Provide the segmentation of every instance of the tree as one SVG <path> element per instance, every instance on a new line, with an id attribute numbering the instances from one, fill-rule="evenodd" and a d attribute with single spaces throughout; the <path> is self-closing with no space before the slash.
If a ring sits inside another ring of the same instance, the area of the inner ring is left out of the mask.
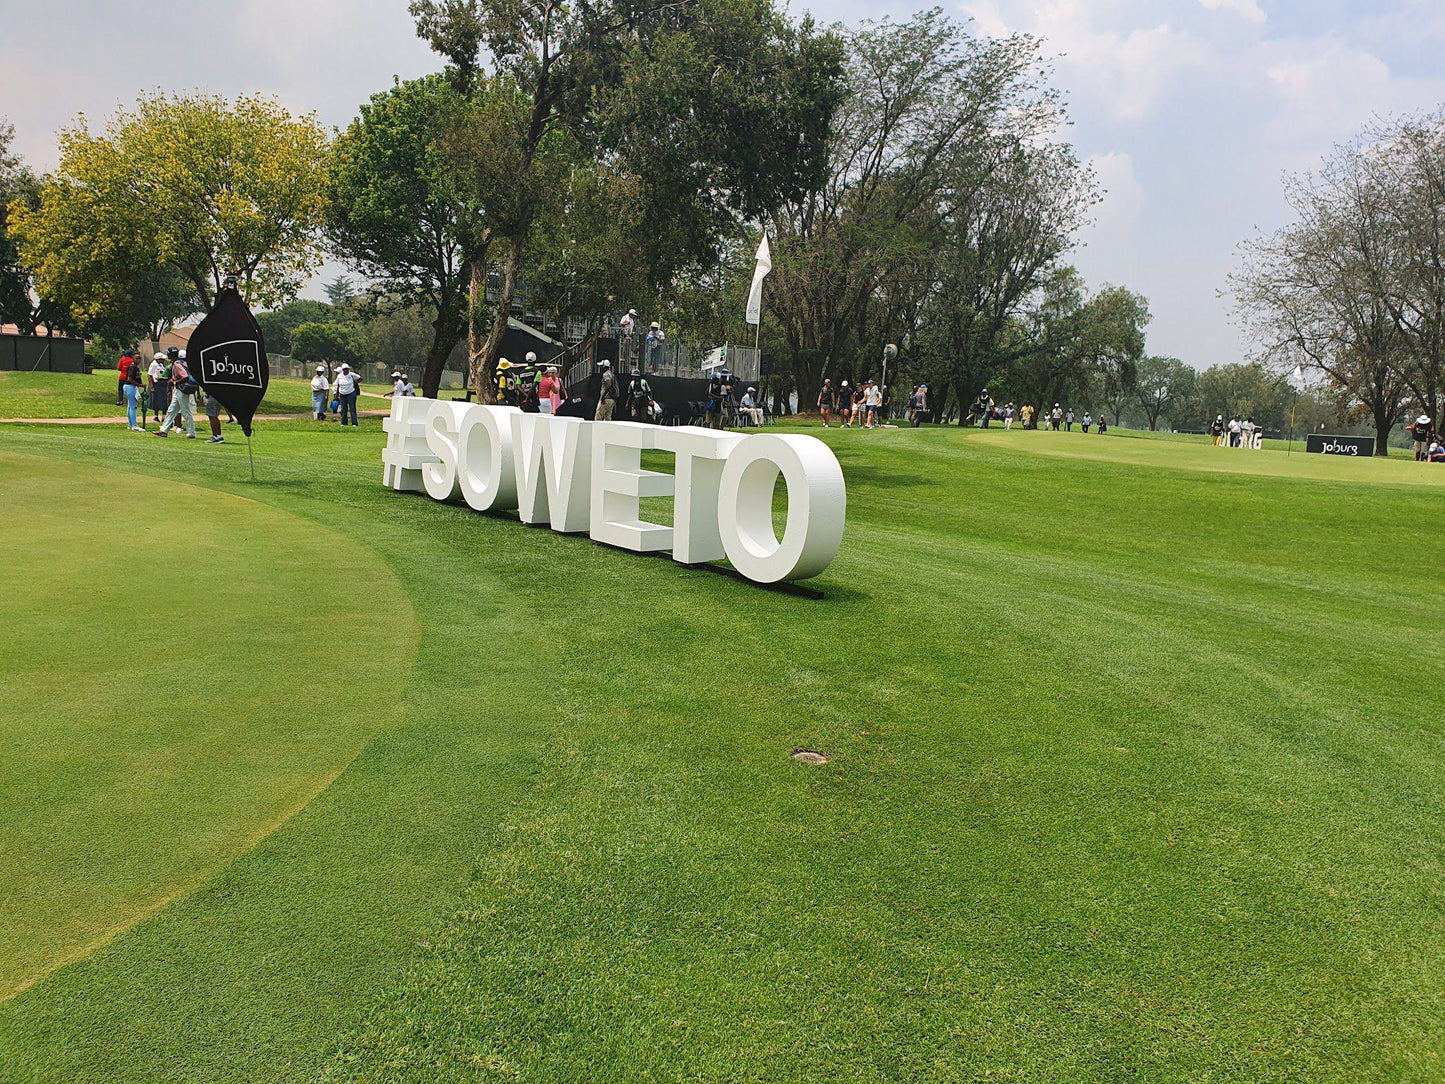
<path id="1" fill-rule="evenodd" d="M 1141 359 L 1135 371 L 1134 397 L 1142 410 L 1149 430 L 1157 430 L 1160 418 L 1173 418 L 1176 407 L 1191 400 L 1197 379 L 1197 371 L 1176 358 L 1152 356 Z"/>
<path id="2" fill-rule="evenodd" d="M 1124 387 L 1137 382 L 1137 369 L 1144 356 L 1145 330 L 1150 318 L 1146 299 L 1121 287 L 1106 286 L 1090 297 L 1076 269 L 1062 266 L 1051 273 L 1025 317 L 1014 326 L 1018 341 L 1009 345 L 1014 359 L 1007 373 L 1008 386 L 1020 401 L 1031 402 L 1043 410 L 1080 393 L 1101 380 L 1110 380 Z"/>
<path id="3" fill-rule="evenodd" d="M 1258 358 L 1285 372 L 1299 365 L 1316 370 L 1370 414 L 1377 436 L 1376 455 L 1388 455 L 1387 436 L 1405 408 L 1409 390 L 1405 362 L 1411 338 L 1401 328 L 1398 305 L 1390 300 L 1391 282 L 1400 264 L 1393 254 L 1388 192 L 1376 173 L 1372 150 L 1357 143 L 1338 149 L 1317 174 L 1289 178 L 1285 196 L 1297 220 L 1272 234 L 1256 238 L 1244 245 L 1242 267 L 1231 279 L 1235 301 L 1256 344 Z"/>
<path id="4" fill-rule="evenodd" d="M 794 26 L 769 3 L 755 0 L 688 0 L 644 6 L 618 0 L 568 6 L 552 0 L 417 0 L 410 6 L 421 35 L 452 62 L 451 82 L 481 101 L 449 144 L 460 190 L 477 196 L 499 245 L 500 284 L 486 341 L 472 344 L 472 383 L 484 398 L 492 395 L 492 374 L 525 253 L 554 188 L 546 180 L 561 162 L 591 159 L 638 179 L 651 241 L 679 267 L 709 259 L 726 231 L 815 183 L 822 164 L 822 144 L 837 97 L 837 42 L 815 33 L 810 21 Z M 472 304 L 473 329 L 483 314 Z"/>
<path id="5" fill-rule="evenodd" d="M 259 312 L 255 315 L 268 349 L 273 352 L 288 356 L 292 354 L 292 333 L 300 325 L 308 323 L 340 323 L 339 315 L 329 303 L 308 299 L 297 299 L 271 310 Z"/>
<path id="6" fill-rule="evenodd" d="M 1257 362 L 1210 367 L 1197 375 L 1195 402 L 1201 424 L 1206 424 L 1217 415 L 1227 420 L 1232 417 L 1253 418 L 1268 429 L 1285 429 L 1294 395 L 1284 376 Z"/>
<path id="7" fill-rule="evenodd" d="M 305 323 L 296 327 L 291 334 L 291 356 L 298 361 L 358 364 L 363 360 L 363 340 L 354 327 L 338 323 Z"/>
<path id="8" fill-rule="evenodd" d="M 337 251 L 372 282 L 381 296 L 399 307 L 420 307 L 431 314 L 433 335 L 421 373 L 422 394 L 435 397 L 446 361 L 468 326 L 469 290 L 479 297 L 486 280 L 491 233 L 483 211 L 465 198 L 450 177 L 442 155 L 445 140 L 458 126 L 466 102 L 449 79 L 436 75 L 400 83 L 374 96 L 335 142 L 329 190 L 328 235 Z"/>
<path id="9" fill-rule="evenodd" d="M 356 285 L 350 277 L 343 275 L 335 278 L 325 284 L 324 289 L 330 304 L 334 307 L 341 307 L 351 304 L 357 297 Z"/>
<path id="10" fill-rule="evenodd" d="M 34 333 L 42 324 L 51 327 L 66 322 L 63 310 L 40 295 L 35 286 L 30 270 L 22 263 L 14 235 L 12 217 L 34 211 L 40 200 L 40 181 L 12 150 L 14 127 L 0 119 L 0 322 L 14 322 L 23 333 Z"/>
<path id="11" fill-rule="evenodd" d="M 58 171 L 43 184 L 38 207 L 11 211 L 22 260 L 33 269 L 40 292 L 62 301 L 79 322 L 94 321 L 136 299 L 136 281 L 158 265 L 177 272 L 201 309 L 209 309 L 228 272 L 237 273 L 243 294 L 254 304 L 267 305 L 292 296 L 320 263 L 319 230 L 323 220 L 327 134 L 313 116 L 294 117 L 272 100 L 262 97 L 164 96 L 143 97 L 133 111 L 118 111 L 102 136 L 91 134 L 85 116 L 60 134 L 61 160 Z"/>
<path id="12" fill-rule="evenodd" d="M 1017 304 L 1037 286 L 1037 276 L 1066 244 L 1078 171 L 1066 149 L 1049 144 L 1048 134 L 1063 119 L 1056 96 L 1045 87 L 1036 40 L 1021 36 L 998 40 L 976 38 L 935 9 L 903 23 L 873 22 L 848 35 L 847 94 L 828 134 L 828 170 L 822 182 L 771 215 L 774 258 L 767 309 L 770 339 L 778 343 L 805 403 L 812 400 L 825 372 L 845 372 L 867 341 L 869 362 L 882 342 L 918 338 L 917 365 L 939 392 L 953 379 L 971 385 L 997 361 L 984 350 L 995 346 Z"/>

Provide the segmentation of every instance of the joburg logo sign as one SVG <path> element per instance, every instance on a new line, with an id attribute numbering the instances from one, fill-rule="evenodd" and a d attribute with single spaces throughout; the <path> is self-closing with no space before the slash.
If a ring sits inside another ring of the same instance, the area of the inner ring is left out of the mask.
<path id="1" fill-rule="evenodd" d="M 601 422 L 522 412 L 516 408 L 397 396 L 383 426 L 389 437 L 383 455 L 383 483 L 394 490 L 423 492 L 439 502 L 460 499 L 476 511 L 516 511 L 523 524 L 546 524 L 561 533 L 588 533 L 594 541 L 640 553 L 668 551 L 678 563 L 697 564 L 727 559 L 745 577 L 763 584 L 802 579 L 821 573 L 837 555 L 844 529 L 846 506 L 844 479 L 836 456 L 825 443 L 807 435 L 738 434 L 691 426 L 669 427 L 622 421 Z M 641 498 L 672 498 L 672 526 L 642 521 Z M 656 449 L 675 455 L 674 475 L 642 469 L 642 452 Z M 781 540 L 773 526 L 773 494 L 779 476 L 787 487 L 787 516 Z"/>

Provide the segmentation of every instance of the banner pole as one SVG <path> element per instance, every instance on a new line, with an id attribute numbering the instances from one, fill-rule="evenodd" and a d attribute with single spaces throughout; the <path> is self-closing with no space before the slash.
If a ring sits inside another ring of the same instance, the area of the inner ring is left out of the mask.
<path id="1" fill-rule="evenodd" d="M 250 463 L 250 471 L 252 483 L 256 482 L 254 466 L 254 457 L 252 449 L 251 434 L 247 433 L 248 458 Z"/>

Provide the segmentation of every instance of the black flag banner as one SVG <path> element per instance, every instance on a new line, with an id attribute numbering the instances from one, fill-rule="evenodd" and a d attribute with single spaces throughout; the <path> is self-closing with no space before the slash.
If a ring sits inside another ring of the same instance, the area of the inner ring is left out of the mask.
<path id="1" fill-rule="evenodd" d="M 187 345 L 187 357 L 193 373 L 208 394 L 220 402 L 238 421 L 246 437 L 251 437 L 253 418 L 269 386 L 269 364 L 260 327 L 230 279 L 217 296 L 212 310 L 193 332 Z"/>

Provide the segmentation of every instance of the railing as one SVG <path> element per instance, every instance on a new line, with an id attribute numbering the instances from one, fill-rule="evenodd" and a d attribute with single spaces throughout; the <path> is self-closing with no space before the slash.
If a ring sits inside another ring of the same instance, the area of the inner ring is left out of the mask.
<path id="1" fill-rule="evenodd" d="M 689 379 L 706 379 L 712 371 L 702 367 L 710 352 L 680 343 L 648 343 L 644 336 L 632 335 L 618 337 L 615 370 L 620 376 L 639 368 L 645 375 Z M 736 382 L 754 382 L 759 380 L 761 355 L 756 348 L 728 346 L 725 364 Z M 565 386 L 569 390 L 589 379 L 597 370 L 598 353 L 595 346 L 580 360 L 569 367 L 565 376 Z"/>

